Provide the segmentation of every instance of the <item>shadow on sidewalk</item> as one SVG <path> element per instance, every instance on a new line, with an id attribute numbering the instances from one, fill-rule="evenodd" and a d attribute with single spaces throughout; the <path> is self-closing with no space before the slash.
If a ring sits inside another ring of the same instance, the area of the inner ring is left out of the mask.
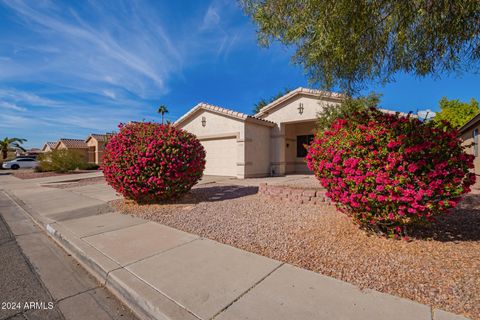
<path id="1" fill-rule="evenodd" d="M 192 189 L 189 192 L 179 199 L 168 201 L 160 201 L 141 203 L 136 203 L 132 200 L 120 200 L 123 202 L 132 204 L 143 205 L 195 205 L 202 202 L 214 202 L 234 199 L 248 196 L 256 194 L 258 191 L 258 187 L 254 186 L 223 185 L 221 186 L 214 186 L 206 187 L 204 186 Z"/>
<path id="2" fill-rule="evenodd" d="M 254 186 L 248 186 L 229 185 L 225 186 L 219 186 L 205 187 L 197 188 L 193 189 L 182 198 L 173 203 L 180 204 L 196 204 L 200 202 L 210 202 L 221 201 L 239 198 L 244 197 L 258 193 L 258 187 Z"/>

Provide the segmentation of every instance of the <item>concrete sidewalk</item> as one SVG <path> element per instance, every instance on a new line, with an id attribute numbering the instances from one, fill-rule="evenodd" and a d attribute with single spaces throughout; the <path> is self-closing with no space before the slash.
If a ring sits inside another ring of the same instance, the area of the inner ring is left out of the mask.
<path id="1" fill-rule="evenodd" d="M 113 292 L 141 318 L 148 319 L 251 319 L 281 320 L 302 319 L 401 319 L 430 320 L 467 319 L 416 302 L 371 290 L 362 290 L 348 283 L 328 277 L 171 228 L 160 224 L 113 212 L 104 203 L 115 196 L 107 185 L 99 185 L 61 190 L 37 186 L 26 189 L 14 188 L 7 191 L 9 197 L 23 207 L 59 243 L 70 252 L 99 280 Z"/>

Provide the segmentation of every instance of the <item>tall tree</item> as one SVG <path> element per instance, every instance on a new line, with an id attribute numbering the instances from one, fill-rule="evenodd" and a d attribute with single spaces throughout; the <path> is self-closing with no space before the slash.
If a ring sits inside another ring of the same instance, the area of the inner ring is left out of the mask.
<path id="1" fill-rule="evenodd" d="M 18 138 L 10 138 L 6 137 L 2 140 L 0 140 L 0 147 L 2 154 L 2 159 L 4 160 L 6 159 L 8 155 L 8 151 L 14 149 L 12 150 L 19 149 L 25 152 L 25 149 L 20 145 L 28 140 L 24 139 Z"/>
<path id="2" fill-rule="evenodd" d="M 455 128 L 459 128 L 480 112 L 479 104 L 476 100 L 472 98 L 469 103 L 458 100 L 448 100 L 445 96 L 440 100 L 439 104 L 441 111 L 437 113 L 433 119 L 435 122 L 439 123 L 443 120 L 447 121 Z"/>
<path id="3" fill-rule="evenodd" d="M 326 89 L 330 89 L 337 86 L 348 93 L 356 92 L 365 82 L 371 80 L 389 81 L 396 72 L 403 71 L 419 76 L 431 74 L 438 75 L 447 72 L 477 69 L 480 58 L 480 0 L 415 0 L 409 1 L 387 0 L 378 1 L 362 0 L 240 0 L 245 11 L 257 23 L 259 43 L 266 46 L 276 40 L 296 49 L 293 61 L 303 66 L 312 82 Z"/>
<path id="4" fill-rule="evenodd" d="M 158 108 L 157 112 L 161 114 L 162 120 L 162 125 L 164 122 L 164 114 L 168 113 L 169 112 L 166 106 L 164 105 L 160 105 Z"/>
<path id="5" fill-rule="evenodd" d="M 253 112 L 254 114 L 258 113 L 261 109 L 270 103 L 287 94 L 293 90 L 289 88 L 286 88 L 282 91 L 280 91 L 275 95 L 267 99 L 263 98 L 258 101 L 254 106 Z"/>

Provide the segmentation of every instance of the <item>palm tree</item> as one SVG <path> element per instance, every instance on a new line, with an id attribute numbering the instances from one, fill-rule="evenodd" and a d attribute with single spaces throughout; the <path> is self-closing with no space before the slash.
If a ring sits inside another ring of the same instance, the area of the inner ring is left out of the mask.
<path id="1" fill-rule="evenodd" d="M 10 138 L 6 137 L 2 140 L 0 140 L 0 149 L 2 153 L 2 159 L 4 160 L 6 159 L 8 155 L 8 151 L 12 149 L 19 149 L 23 151 L 27 151 L 20 145 L 28 140 L 24 139 L 18 138 Z"/>
<path id="2" fill-rule="evenodd" d="M 166 106 L 164 105 L 160 105 L 157 111 L 157 112 L 161 114 L 162 118 L 162 125 L 164 122 L 164 114 L 169 112 Z"/>

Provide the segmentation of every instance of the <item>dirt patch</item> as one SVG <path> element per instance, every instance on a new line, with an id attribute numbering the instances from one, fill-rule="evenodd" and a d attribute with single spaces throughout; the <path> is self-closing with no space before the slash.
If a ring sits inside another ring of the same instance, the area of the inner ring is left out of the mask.
<path id="1" fill-rule="evenodd" d="M 183 200 L 173 204 L 138 205 L 132 202 L 118 200 L 111 203 L 115 209 L 240 248 L 252 252 L 289 263 L 360 286 L 403 297 L 455 313 L 459 313 L 480 320 L 480 195 L 469 196 L 459 209 L 443 219 L 434 227 L 415 230 L 413 241 L 409 242 L 383 238 L 365 233 L 353 224 L 348 217 L 338 212 L 334 208 L 305 205 L 298 206 L 288 203 L 268 200 L 256 194 L 252 187 L 229 186 L 206 186 L 194 189 Z"/>

